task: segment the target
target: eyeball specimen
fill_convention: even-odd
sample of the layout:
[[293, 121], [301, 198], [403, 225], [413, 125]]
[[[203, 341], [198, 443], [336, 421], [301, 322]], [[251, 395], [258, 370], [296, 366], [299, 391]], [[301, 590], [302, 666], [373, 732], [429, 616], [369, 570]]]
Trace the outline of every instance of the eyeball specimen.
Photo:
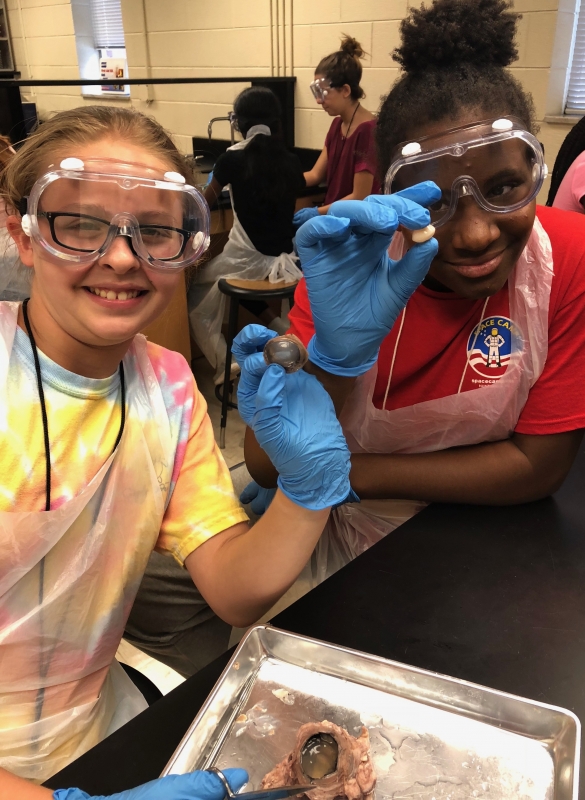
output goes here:
[[303, 367], [308, 360], [308, 354], [306, 349], [300, 340], [292, 334], [286, 334], [284, 335], [275, 337], [268, 341], [264, 347], [263, 353], [264, 359], [267, 364], [277, 364], [283, 367], [287, 373], [294, 373]]

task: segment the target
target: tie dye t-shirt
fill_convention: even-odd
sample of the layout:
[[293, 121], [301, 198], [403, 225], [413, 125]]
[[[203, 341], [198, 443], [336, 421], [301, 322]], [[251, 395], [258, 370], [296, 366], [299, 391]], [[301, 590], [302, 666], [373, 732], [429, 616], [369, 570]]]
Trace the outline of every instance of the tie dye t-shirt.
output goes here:
[[[216, 445], [206, 403], [199, 392], [183, 356], [148, 342], [148, 355], [161, 388], [170, 423], [171, 437], [176, 446], [170, 496], [156, 547], [158, 551], [171, 553], [180, 563], [200, 545], [214, 535], [248, 518], [235, 497], [229, 473]], [[120, 427], [121, 415], [119, 374], [103, 379], [90, 379], [67, 371], [39, 352], [48, 419], [51, 454], [51, 509], [55, 509], [77, 495], [99, 470], [112, 452]], [[45, 454], [41, 412], [30, 340], [21, 329], [17, 328], [8, 371], [8, 398], [15, 398], [8, 411], [9, 433], [3, 442], [0, 454], [0, 511], [42, 511], [45, 507]]]

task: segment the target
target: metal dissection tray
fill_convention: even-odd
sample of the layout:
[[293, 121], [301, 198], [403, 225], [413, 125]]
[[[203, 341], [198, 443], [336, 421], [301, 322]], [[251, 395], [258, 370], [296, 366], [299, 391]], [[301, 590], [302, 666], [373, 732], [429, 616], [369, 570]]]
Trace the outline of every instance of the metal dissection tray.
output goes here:
[[488, 800], [577, 800], [581, 722], [572, 712], [374, 656], [260, 625], [248, 632], [164, 770], [164, 775], [211, 767], [244, 767], [250, 774], [249, 788], [258, 788], [262, 779], [293, 747], [299, 725], [328, 719], [358, 736], [362, 725], [368, 727], [377, 779], [375, 799], [458, 800], [481, 798]]

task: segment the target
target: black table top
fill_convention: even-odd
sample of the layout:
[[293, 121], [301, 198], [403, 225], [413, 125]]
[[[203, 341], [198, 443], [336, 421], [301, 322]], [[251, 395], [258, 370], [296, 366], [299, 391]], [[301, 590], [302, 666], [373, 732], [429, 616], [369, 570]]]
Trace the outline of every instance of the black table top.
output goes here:
[[[278, 627], [570, 709], [585, 721], [585, 443], [564, 485], [553, 498], [515, 507], [430, 506], [273, 620]], [[225, 654], [46, 783], [52, 788], [78, 786], [93, 794], [107, 794], [134, 786], [159, 775], [230, 657]]]

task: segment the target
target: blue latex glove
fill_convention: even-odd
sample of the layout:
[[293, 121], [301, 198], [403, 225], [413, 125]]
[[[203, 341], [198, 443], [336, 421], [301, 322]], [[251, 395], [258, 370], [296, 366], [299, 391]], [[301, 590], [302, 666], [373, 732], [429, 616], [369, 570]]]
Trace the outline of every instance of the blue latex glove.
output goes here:
[[376, 361], [380, 346], [412, 294], [423, 280], [439, 248], [434, 238], [425, 243], [413, 245], [399, 261], [392, 261], [386, 253], [392, 237], [400, 224], [409, 229], [421, 229], [430, 223], [429, 211], [422, 205], [429, 205], [439, 199], [441, 192], [433, 182], [425, 182], [393, 195], [371, 195], [364, 201], [339, 201], [332, 204], [327, 215], [309, 221], [296, 233], [296, 244], [303, 268], [315, 327], [315, 335], [309, 343], [308, 351], [312, 362], [330, 373], [345, 376], [355, 376], [365, 373]]
[[309, 207], [301, 209], [294, 214], [293, 221], [294, 226], [299, 227], [309, 220], [315, 217], [320, 216], [318, 209], [315, 207]]
[[276, 492], [276, 488], [267, 489], [262, 487], [254, 481], [251, 481], [244, 489], [241, 493], [239, 499], [242, 504], [250, 504], [251, 510], [258, 516], [263, 515], [273, 499]]
[[261, 352], [268, 341], [279, 334], [258, 324], [249, 324], [234, 338], [232, 346], [232, 354], [238, 364], [242, 369], [238, 385], [238, 411], [243, 421], [250, 426], [256, 409], [256, 394], [260, 380], [266, 369], [266, 364], [256, 362], [250, 364], [247, 370], [243, 369], [245, 361], [250, 354]]
[[266, 453], [279, 474], [278, 485], [282, 492], [297, 505], [313, 510], [328, 508], [344, 501], [351, 492], [349, 481], [350, 455], [330, 397], [318, 380], [302, 370], [287, 375], [282, 367], [274, 364], [267, 366], [260, 352], [249, 355], [244, 361], [238, 389], [238, 406], [242, 401], [241, 386], [245, 395], [244, 404], [247, 409], [255, 405], [255, 410], [248, 424], [253, 430], [259, 445]]
[[[107, 796], [92, 796], [77, 788], [62, 789], [56, 790], [53, 794], [54, 800], [222, 800], [226, 795], [225, 789], [219, 778], [211, 772], [197, 771], [181, 775], [170, 775], [147, 783], [133, 789]], [[222, 770], [235, 794], [248, 780], [248, 773], [242, 769], [234, 768]]]

